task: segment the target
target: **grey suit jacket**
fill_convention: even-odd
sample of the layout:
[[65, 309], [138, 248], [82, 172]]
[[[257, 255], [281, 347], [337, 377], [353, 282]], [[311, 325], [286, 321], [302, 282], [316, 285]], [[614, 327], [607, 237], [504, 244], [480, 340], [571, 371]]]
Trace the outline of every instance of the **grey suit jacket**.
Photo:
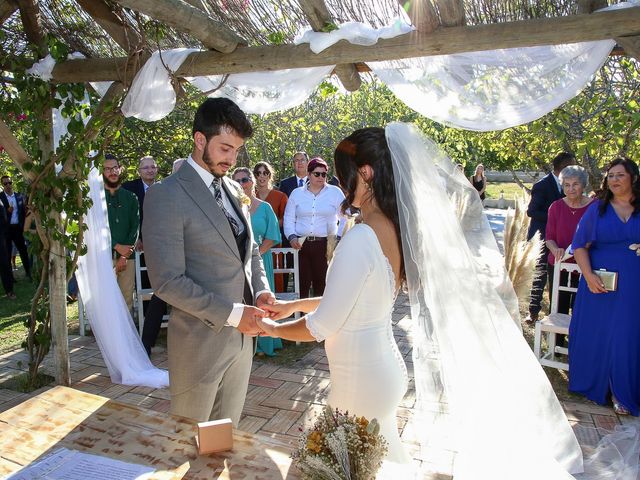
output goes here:
[[[235, 303], [243, 303], [245, 276], [254, 293], [269, 288], [258, 247], [254, 241], [249, 219], [242, 215], [248, 235], [245, 259], [240, 257], [235, 239], [225, 215], [217, 204], [212, 194], [193, 167], [185, 163], [179, 171], [149, 188], [145, 197], [143, 231], [146, 263], [151, 284], [156, 295], [173, 307], [169, 323], [168, 348], [171, 393], [175, 395], [187, 391], [204, 379], [213, 369], [224, 367], [215, 364], [217, 353], [235, 344], [240, 351], [243, 341], [253, 341], [250, 337], [244, 337], [237, 329], [224, 325]], [[222, 186], [241, 211], [238, 199], [241, 190], [236, 183], [224, 177]]]

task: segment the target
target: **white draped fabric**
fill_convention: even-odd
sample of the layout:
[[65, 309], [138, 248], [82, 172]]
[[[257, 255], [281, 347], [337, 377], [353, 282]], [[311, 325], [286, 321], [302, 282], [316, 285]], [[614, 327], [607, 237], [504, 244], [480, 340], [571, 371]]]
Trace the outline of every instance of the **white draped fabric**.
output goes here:
[[[295, 107], [303, 103], [316, 89], [321, 82], [330, 75], [335, 65], [318, 67], [289, 69], [270, 72], [258, 72], [229, 75], [225, 81], [223, 75], [215, 76], [188, 78], [191, 83], [205, 93], [215, 90], [208, 96], [215, 97], [225, 97], [231, 99], [245, 112], [256, 114], [263, 114]], [[222, 87], [219, 85], [224, 81]]]
[[111, 250], [111, 243], [102, 176], [95, 167], [89, 174], [90, 197], [93, 203], [86, 216], [87, 230], [85, 236], [87, 254], [79, 258], [76, 275], [79, 288], [89, 322], [109, 372], [112, 382], [127, 385], [137, 385], [155, 388], [163, 388], [169, 385], [168, 372], [153, 366], [145, 351], [117, 283], [112, 263]]
[[582, 454], [574, 434], [548, 380], [505, 305], [503, 297], [513, 301], [514, 293], [506, 279], [503, 264], [495, 254], [497, 246], [482, 212], [480, 199], [469, 183], [437, 145], [426, 138], [412, 125], [396, 123], [386, 127], [386, 134], [392, 158], [398, 204], [413, 328], [413, 356], [417, 398], [414, 428], [419, 434], [426, 458], [430, 458], [435, 448], [445, 448], [457, 452], [451, 465], [455, 480], [496, 479], [570, 479], [569, 473], [582, 472]]
[[412, 109], [435, 121], [454, 127], [478, 131], [487, 131], [504, 129], [536, 120], [577, 95], [587, 84], [604, 63], [615, 44], [612, 40], [563, 45], [507, 49], [449, 55], [425, 57], [369, 63], [370, 68], [393, 93]]

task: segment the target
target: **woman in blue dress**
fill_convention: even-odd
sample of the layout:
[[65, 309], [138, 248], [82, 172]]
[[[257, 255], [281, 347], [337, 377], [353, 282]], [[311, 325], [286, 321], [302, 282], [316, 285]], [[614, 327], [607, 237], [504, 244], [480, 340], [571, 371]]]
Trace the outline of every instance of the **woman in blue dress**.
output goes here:
[[[274, 285], [273, 259], [270, 249], [281, 242], [279, 222], [270, 204], [261, 200], [256, 197], [254, 188], [255, 182], [253, 174], [249, 168], [240, 167], [234, 170], [232, 178], [241, 185], [245, 193], [251, 202], [249, 206], [252, 229], [256, 243], [258, 243], [265, 271], [271, 290], [275, 292]], [[259, 336], [257, 343], [257, 353], [262, 353], [269, 356], [275, 356], [275, 349], [282, 349], [282, 339], [265, 336]]]
[[[638, 415], [640, 411], [640, 261], [637, 249], [640, 245], [640, 187], [638, 166], [631, 160], [617, 157], [607, 168], [598, 200], [589, 207], [579, 224], [572, 244], [575, 258], [583, 274], [578, 290], [569, 331], [569, 356], [570, 374], [569, 389], [586, 397], [599, 404], [606, 404], [610, 396], [616, 413]], [[619, 274], [616, 291], [606, 291], [604, 281], [593, 272], [602, 269]]]

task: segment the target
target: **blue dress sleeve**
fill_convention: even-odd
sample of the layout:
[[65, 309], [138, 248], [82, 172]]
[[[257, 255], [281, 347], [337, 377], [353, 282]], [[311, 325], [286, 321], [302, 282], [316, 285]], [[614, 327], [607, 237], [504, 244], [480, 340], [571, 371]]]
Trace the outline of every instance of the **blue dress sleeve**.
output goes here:
[[264, 236], [264, 238], [274, 241], [274, 246], [281, 243], [281, 237], [278, 219], [275, 214], [270, 204], [265, 202], [262, 207], [265, 212], [265, 218], [266, 226]]
[[581, 219], [575, 232], [571, 246], [573, 251], [578, 248], [584, 248], [596, 242], [596, 229], [599, 217], [599, 213], [600, 201], [594, 201], [589, 207]]

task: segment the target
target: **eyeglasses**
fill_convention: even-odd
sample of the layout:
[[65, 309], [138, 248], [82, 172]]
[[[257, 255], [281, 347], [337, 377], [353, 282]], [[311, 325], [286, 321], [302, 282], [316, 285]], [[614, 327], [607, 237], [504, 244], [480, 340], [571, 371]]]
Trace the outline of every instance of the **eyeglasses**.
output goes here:
[[251, 180], [249, 177], [243, 177], [241, 178], [237, 178], [236, 180], [238, 183], [245, 184], [252, 181]]
[[120, 166], [116, 166], [114, 167], [103, 167], [104, 172], [107, 173], [113, 172], [115, 173], [119, 171], [120, 170]]
[[268, 177], [272, 175], [271, 174], [269, 171], [258, 171], [254, 173], [256, 174], [254, 175], [259, 176], [264, 176]]
[[140, 167], [141, 170], [155, 170], [159, 167], [155, 166], [147, 166], [143, 167]]
[[5, 186], [10, 185], [12, 185], [12, 181], [7, 181], [3, 182], [4, 187]]
[[629, 174], [625, 173], [620, 173], [616, 174], [607, 174], [607, 179], [610, 180], [619, 180], [624, 178]]
[[321, 177], [326, 178], [327, 174], [326, 172], [311, 172], [316, 178]]
[[306, 158], [297, 158], [293, 160], [295, 164], [296, 163], [303, 163], [307, 162]]

